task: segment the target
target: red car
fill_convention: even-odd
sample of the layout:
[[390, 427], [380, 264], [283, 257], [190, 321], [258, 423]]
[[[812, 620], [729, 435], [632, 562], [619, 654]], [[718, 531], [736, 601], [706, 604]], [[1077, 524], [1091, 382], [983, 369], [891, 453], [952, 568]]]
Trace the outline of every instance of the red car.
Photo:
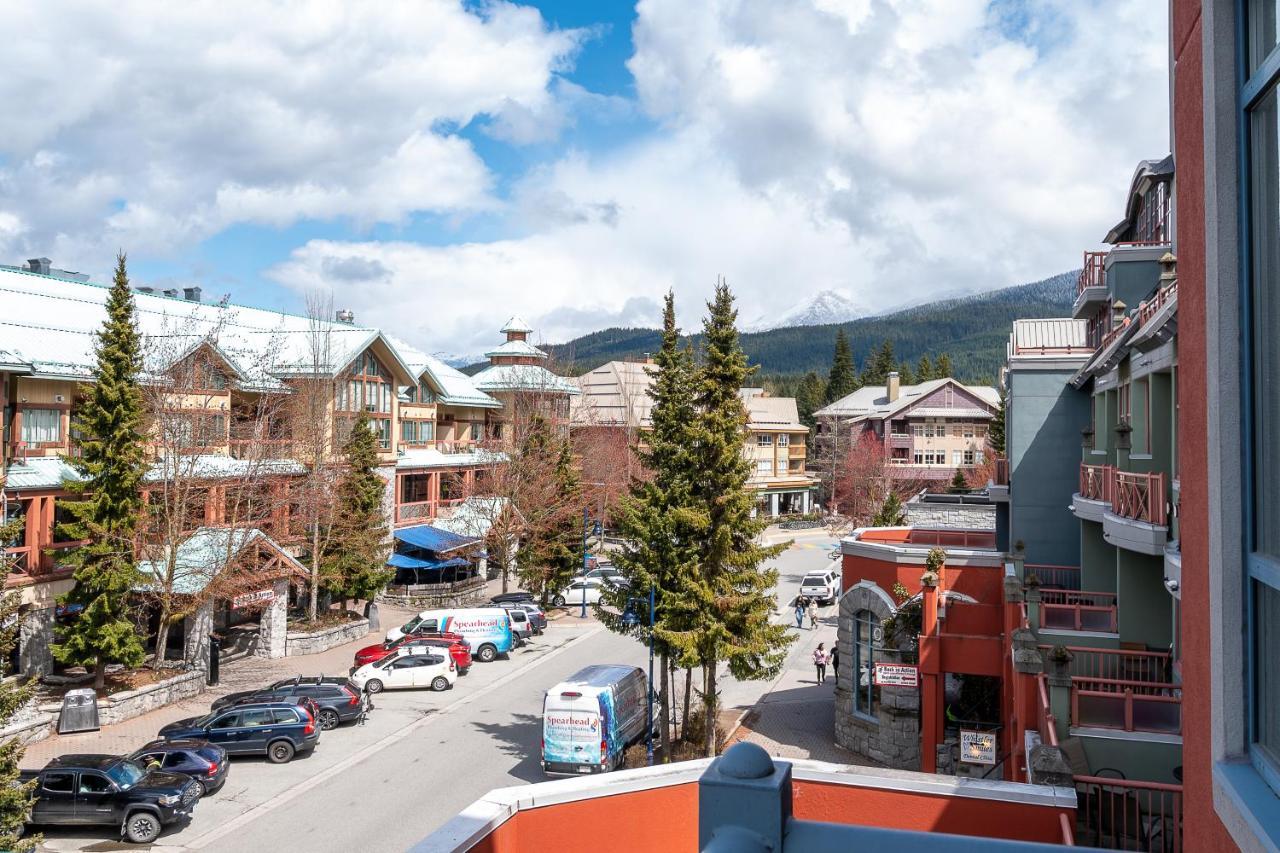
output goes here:
[[381, 643], [363, 648], [356, 652], [353, 669], [380, 660], [400, 647], [408, 645], [434, 645], [448, 648], [460, 675], [465, 674], [472, 664], [469, 645], [461, 635], [450, 633], [420, 633], [407, 635], [395, 641]]

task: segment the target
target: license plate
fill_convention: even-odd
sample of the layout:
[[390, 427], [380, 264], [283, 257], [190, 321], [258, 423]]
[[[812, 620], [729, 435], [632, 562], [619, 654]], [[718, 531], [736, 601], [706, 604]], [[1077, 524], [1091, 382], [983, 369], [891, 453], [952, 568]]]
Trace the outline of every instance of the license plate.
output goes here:
[[588, 766], [580, 766], [577, 768], [577, 772], [582, 773], [590, 773], [592, 769]]

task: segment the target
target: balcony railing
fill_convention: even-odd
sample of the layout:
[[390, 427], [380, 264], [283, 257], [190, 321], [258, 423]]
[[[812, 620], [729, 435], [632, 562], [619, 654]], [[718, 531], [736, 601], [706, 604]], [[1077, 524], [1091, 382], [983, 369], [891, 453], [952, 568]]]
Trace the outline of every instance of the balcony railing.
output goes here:
[[1081, 464], [1080, 471], [1079, 493], [1082, 498], [1099, 501], [1111, 502], [1114, 482], [1113, 467], [1108, 465], [1097, 465]]
[[1080, 568], [1076, 566], [1067, 566], [1025, 563], [1025, 569], [1028, 574], [1033, 573], [1039, 581], [1043, 590], [1080, 590]]
[[292, 441], [287, 439], [230, 439], [229, 444], [229, 453], [232, 458], [240, 460], [251, 459], [288, 459], [292, 451]]
[[1126, 316], [1109, 331], [1104, 336], [1098, 349], [1105, 350], [1129, 327], [1131, 320], [1130, 316]]
[[1073, 677], [1071, 690], [1072, 726], [1117, 729], [1129, 732], [1145, 732], [1177, 735], [1181, 733], [1181, 686], [1169, 683], [1097, 678]]
[[1042, 673], [1037, 676], [1037, 728], [1044, 743], [1055, 747], [1059, 746], [1056, 727], [1056, 719], [1052, 712], [1046, 674]]
[[889, 446], [892, 448], [911, 448], [913, 445], [913, 436], [908, 433], [891, 433], [889, 436]]
[[[1070, 670], [1072, 676], [1160, 683], [1166, 683], [1170, 681], [1171, 663], [1169, 652], [1156, 651], [1108, 649], [1087, 647], [1068, 646], [1068, 650], [1073, 654]], [[1052, 647], [1042, 644], [1039, 649], [1046, 651]]]
[[1165, 475], [1161, 473], [1138, 473], [1115, 471], [1112, 501], [1112, 512], [1122, 517], [1163, 527], [1166, 523]]
[[1050, 629], [1115, 633], [1117, 629], [1116, 595], [1112, 593], [1046, 589], [1041, 592], [1041, 626]]
[[954, 547], [990, 549], [995, 547], [995, 533], [990, 531], [960, 529], [948, 530], [934, 530], [913, 528], [904, 544], [913, 545], [927, 545], [943, 547], [949, 546]]
[[1178, 785], [1126, 780], [1099, 776], [1074, 776], [1077, 795], [1077, 823], [1075, 837], [1076, 843], [1109, 849], [1145, 851], [1152, 853], [1182, 853], [1182, 787]]
[[1089, 287], [1105, 287], [1105, 260], [1108, 252], [1100, 251], [1085, 251], [1083, 257], [1082, 269], [1079, 275], [1077, 285], [1077, 295], [1081, 294]]
[[418, 502], [402, 503], [395, 505], [395, 523], [400, 524], [412, 522], [430, 520], [436, 516], [436, 501], [420, 501]]
[[1150, 300], [1141, 304], [1139, 310], [1139, 324], [1144, 325], [1166, 304], [1177, 296], [1177, 282], [1176, 280], [1167, 287], [1160, 288], [1155, 296]]

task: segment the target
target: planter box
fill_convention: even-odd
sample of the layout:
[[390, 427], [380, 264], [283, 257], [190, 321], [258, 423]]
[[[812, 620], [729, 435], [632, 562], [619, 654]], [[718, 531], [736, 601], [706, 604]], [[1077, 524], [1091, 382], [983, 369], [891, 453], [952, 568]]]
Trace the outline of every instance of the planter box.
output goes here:
[[484, 582], [461, 589], [434, 591], [425, 585], [417, 587], [392, 586], [377, 596], [377, 603], [419, 611], [424, 610], [479, 606], [483, 600], [487, 588]]
[[366, 637], [369, 632], [368, 619], [362, 618], [339, 626], [314, 632], [288, 632], [286, 637], [285, 656], [292, 656], [314, 654]]
[[202, 670], [192, 670], [162, 681], [133, 690], [114, 694], [98, 701], [100, 725], [105, 726], [128, 720], [164, 706], [172, 704], [203, 692], [207, 686], [206, 673]]
[[52, 711], [49, 705], [36, 706], [34, 701], [15, 712], [8, 726], [0, 729], [0, 740], [7, 741], [12, 738], [25, 745], [45, 739], [52, 734], [56, 727], [57, 713], [56, 706]]

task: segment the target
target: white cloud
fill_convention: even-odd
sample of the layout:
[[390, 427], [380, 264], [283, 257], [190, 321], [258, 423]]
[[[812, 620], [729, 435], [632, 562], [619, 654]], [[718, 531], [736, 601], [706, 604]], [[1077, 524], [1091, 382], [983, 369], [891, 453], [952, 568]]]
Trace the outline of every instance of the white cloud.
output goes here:
[[96, 5], [49, 0], [4, 4], [9, 44], [0, 55], [0, 102], [22, 106], [0, 113], [0, 209], [20, 210], [25, 227], [20, 245], [68, 264], [97, 269], [120, 245], [143, 257], [190, 245], [239, 222], [284, 226], [303, 218], [349, 218], [357, 227], [402, 220], [413, 211], [464, 213], [493, 208], [489, 170], [467, 142], [442, 130], [484, 115], [500, 120], [519, 113], [529, 135], [553, 136], [560, 115], [550, 83], [576, 52], [581, 33], [549, 30], [536, 10], [495, 0], [465, 7], [461, 0], [384, 0], [375, 4], [324, 1], [159, 3], [138, 0]]
[[[992, 9], [977, 0], [900, 0], [872, 2], [743, 0], [640, 0], [631, 62], [641, 105], [660, 129], [625, 148], [592, 158], [573, 151], [522, 181], [508, 215], [514, 238], [441, 247], [314, 241], [303, 246], [271, 275], [293, 289], [332, 285], [361, 315], [435, 349], [477, 353], [496, 338], [496, 327], [513, 311], [537, 321], [542, 337], [554, 341], [597, 328], [607, 317], [633, 323], [639, 306], [652, 305], [668, 287], [676, 287], [685, 326], [695, 325], [716, 274], [726, 274], [750, 317], [783, 311], [820, 289], [840, 290], [866, 305], [883, 308], [946, 293], [1004, 286], [1066, 270], [1120, 217], [1129, 178], [1138, 160], [1167, 153], [1166, 7], [1146, 0], [1074, 0]], [[339, 281], [324, 269], [351, 257], [376, 259], [388, 274], [375, 286]]]

